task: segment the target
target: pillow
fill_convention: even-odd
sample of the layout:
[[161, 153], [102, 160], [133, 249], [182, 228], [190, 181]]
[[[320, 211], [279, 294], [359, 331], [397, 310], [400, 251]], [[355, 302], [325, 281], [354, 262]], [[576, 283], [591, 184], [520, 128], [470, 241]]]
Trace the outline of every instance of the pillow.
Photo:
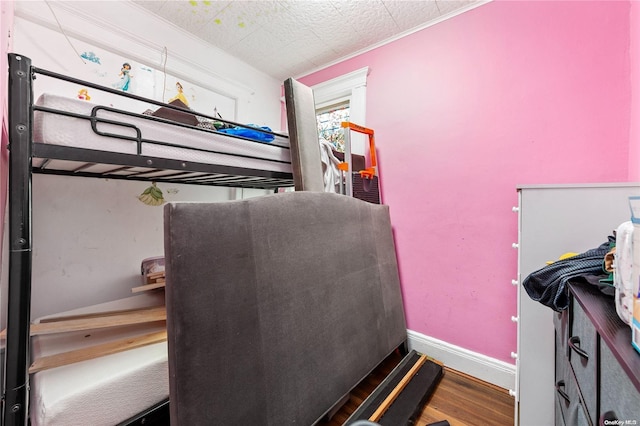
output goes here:
[[[194, 126], [196, 126], [199, 122], [197, 118], [194, 114], [185, 112], [178, 111], [165, 107], [161, 107], [152, 114], [154, 116]], [[177, 99], [169, 103], [169, 105], [188, 111], [190, 111], [188, 107], [184, 103], [178, 99]]]

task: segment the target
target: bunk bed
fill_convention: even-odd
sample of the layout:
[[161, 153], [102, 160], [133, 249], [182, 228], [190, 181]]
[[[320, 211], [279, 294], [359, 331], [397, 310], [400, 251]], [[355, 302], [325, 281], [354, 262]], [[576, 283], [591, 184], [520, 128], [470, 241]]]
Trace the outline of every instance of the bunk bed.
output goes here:
[[[31, 211], [31, 173], [232, 187], [274, 189], [293, 186], [291, 159], [288, 136], [270, 130], [224, 120], [52, 72], [33, 66], [29, 57], [9, 53], [9, 273], [6, 312], [7, 331], [5, 347], [2, 420], [5, 425], [25, 425], [28, 418], [29, 387], [31, 275], [32, 258]], [[56, 79], [135, 100], [168, 114], [150, 114], [145, 111], [128, 111], [50, 95], [43, 95], [34, 102], [34, 82], [36, 76]], [[244, 130], [231, 135], [199, 123], [222, 121], [225, 127]], [[166, 409], [166, 403], [150, 409]], [[177, 115], [187, 119], [171, 120]]]

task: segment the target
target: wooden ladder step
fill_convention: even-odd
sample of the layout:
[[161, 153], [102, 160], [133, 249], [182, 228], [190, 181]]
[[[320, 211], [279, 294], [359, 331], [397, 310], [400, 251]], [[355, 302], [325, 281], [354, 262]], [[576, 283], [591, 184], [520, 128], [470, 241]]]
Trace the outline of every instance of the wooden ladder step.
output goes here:
[[165, 341], [167, 337], [166, 329], [162, 331], [121, 339], [115, 341], [70, 351], [48, 356], [45, 356], [35, 360], [28, 370], [30, 374], [53, 368], [71, 364], [104, 356]]
[[165, 280], [163, 279], [155, 282], [156, 283], [151, 283], [135, 287], [132, 288], [132, 293], [137, 293], [156, 289], [163, 288], [166, 286]]
[[[42, 322], [31, 324], [30, 331], [31, 336], [59, 333], [88, 330], [130, 325], [162, 321], [166, 321], [166, 309], [163, 305], [159, 307], [134, 309], [125, 311], [97, 313], [65, 318], [52, 319]], [[0, 339], [6, 338], [6, 330], [0, 331]]]

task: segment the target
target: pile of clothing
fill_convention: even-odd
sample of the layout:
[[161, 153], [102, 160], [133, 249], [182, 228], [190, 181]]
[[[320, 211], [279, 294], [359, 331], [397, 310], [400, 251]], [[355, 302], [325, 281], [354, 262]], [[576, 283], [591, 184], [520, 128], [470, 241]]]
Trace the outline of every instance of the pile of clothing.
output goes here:
[[613, 281], [614, 261], [616, 246], [616, 240], [615, 236], [609, 236], [607, 241], [603, 243], [598, 247], [576, 255], [564, 257], [530, 274], [523, 282], [523, 286], [531, 299], [551, 308], [556, 311], [562, 311], [568, 307], [569, 299], [567, 286], [569, 282], [581, 282], [595, 285], [604, 293], [612, 296], [616, 293]]

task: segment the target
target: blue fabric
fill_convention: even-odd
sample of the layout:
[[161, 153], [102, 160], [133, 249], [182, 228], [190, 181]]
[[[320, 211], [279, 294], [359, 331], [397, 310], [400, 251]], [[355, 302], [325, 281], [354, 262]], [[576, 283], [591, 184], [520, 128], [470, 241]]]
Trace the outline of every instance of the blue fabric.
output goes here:
[[[233, 128], [220, 129], [217, 131], [229, 134], [239, 136], [258, 141], [263, 142], [270, 142], [274, 140], [274, 135], [269, 133], [265, 133], [259, 130], [254, 130], [249, 128], [237, 126]], [[268, 127], [262, 126], [258, 126], [251, 124], [247, 125], [255, 128], [265, 130], [271, 133], [271, 129]]]

